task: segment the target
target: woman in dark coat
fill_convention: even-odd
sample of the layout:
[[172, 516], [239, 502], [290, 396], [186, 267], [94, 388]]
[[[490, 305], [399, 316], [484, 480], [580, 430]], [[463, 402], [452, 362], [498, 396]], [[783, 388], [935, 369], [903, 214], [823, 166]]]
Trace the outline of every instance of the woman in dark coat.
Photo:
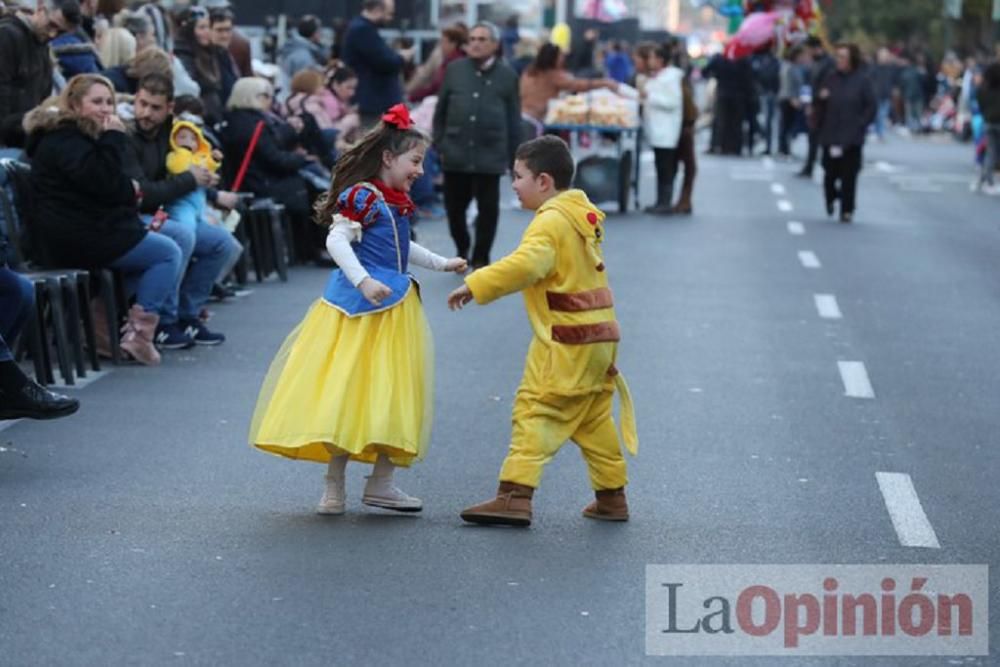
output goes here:
[[189, 74], [200, 87], [200, 95], [206, 111], [205, 118], [206, 124], [213, 126], [222, 120], [226, 101], [223, 97], [223, 79], [218, 56], [218, 48], [213, 45], [209, 14], [207, 9], [195, 6], [185, 9], [178, 17], [178, 35], [174, 48], [174, 54], [181, 62]]
[[271, 84], [265, 79], [248, 77], [238, 80], [233, 89], [221, 134], [224, 153], [233, 167], [241, 164], [259, 122], [264, 122], [263, 130], [255, 147], [240, 191], [253, 193], [258, 196], [271, 198], [283, 204], [292, 221], [296, 253], [301, 260], [316, 260], [324, 241], [321, 234], [322, 228], [312, 223], [311, 197], [304, 178], [299, 174], [300, 170], [315, 164], [298, 145], [298, 136], [295, 129], [275, 114], [269, 113], [273, 98]]
[[26, 151], [31, 161], [34, 196], [32, 216], [45, 247], [44, 254], [56, 265], [96, 269], [117, 268], [125, 273], [127, 282], [135, 285], [136, 304], [130, 311], [121, 347], [143, 363], [154, 364], [160, 360], [153, 343], [160, 312], [178, 284], [181, 267], [181, 251], [170, 238], [148, 232], [140, 221], [137, 205], [141, 195], [137, 183], [125, 176], [129, 142], [122, 122], [114, 113], [114, 91], [109, 81], [100, 75], [84, 74], [72, 78], [55, 103], [46, 102], [26, 116], [25, 125], [29, 135]]
[[876, 116], [877, 106], [871, 78], [863, 71], [861, 53], [856, 45], [842, 44], [836, 47], [835, 70], [824, 79], [817, 94], [819, 102], [818, 111], [820, 115], [818, 141], [823, 150], [822, 163], [825, 171], [824, 190], [828, 215], [834, 215], [834, 201], [840, 199], [840, 220], [844, 223], [851, 223], [855, 209], [857, 181], [863, 162], [862, 150], [868, 129]]

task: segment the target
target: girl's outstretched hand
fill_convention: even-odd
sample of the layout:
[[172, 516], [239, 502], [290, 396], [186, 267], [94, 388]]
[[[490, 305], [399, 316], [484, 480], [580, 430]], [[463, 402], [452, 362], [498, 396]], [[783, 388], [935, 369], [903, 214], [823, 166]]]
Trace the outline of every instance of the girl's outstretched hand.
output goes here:
[[471, 301], [473, 298], [472, 292], [467, 285], [463, 285], [453, 291], [448, 297], [448, 306], [452, 311], [460, 309]]
[[383, 300], [392, 294], [392, 290], [383, 283], [370, 277], [367, 277], [359, 283], [358, 288], [362, 293], [365, 299], [375, 306], [380, 306]]
[[465, 273], [468, 268], [468, 263], [466, 259], [460, 257], [456, 257], [447, 260], [445, 267], [445, 272], [453, 272], [461, 274]]

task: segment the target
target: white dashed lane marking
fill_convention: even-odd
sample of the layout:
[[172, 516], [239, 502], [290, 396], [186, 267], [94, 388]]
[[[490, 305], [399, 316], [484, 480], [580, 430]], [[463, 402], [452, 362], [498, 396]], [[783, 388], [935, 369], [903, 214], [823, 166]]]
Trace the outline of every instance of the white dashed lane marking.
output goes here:
[[787, 223], [787, 228], [789, 233], [793, 235], [805, 235], [805, 230], [804, 225], [800, 222], [793, 221]]
[[813, 269], [817, 269], [821, 268], [821, 264], [814, 252], [806, 250], [804, 251], [799, 251], [798, 256], [803, 267]]
[[815, 294], [814, 296], [816, 307], [820, 317], [826, 319], [841, 319], [842, 315], [837, 301], [834, 295], [826, 294]]
[[778, 196], [785, 196], [786, 192], [784, 185], [780, 183], [774, 182], [771, 185], [771, 189], [772, 193]]
[[777, 201], [778, 209], [782, 212], [790, 212], [793, 210], [793, 206], [790, 201], [783, 199]]
[[892, 523], [902, 546], [940, 549], [940, 545], [937, 536], [924, 511], [909, 474], [886, 472], [876, 472], [876, 478]]
[[844, 387], [846, 397], [868, 399], [874, 399], [875, 395], [867, 371], [863, 362], [855, 361], [838, 361], [838, 366]]

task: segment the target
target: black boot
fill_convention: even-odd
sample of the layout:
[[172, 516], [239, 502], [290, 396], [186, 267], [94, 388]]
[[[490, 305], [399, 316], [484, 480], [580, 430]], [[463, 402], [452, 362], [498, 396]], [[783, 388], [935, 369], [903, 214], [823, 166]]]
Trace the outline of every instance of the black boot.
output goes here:
[[26, 377], [12, 361], [0, 362], [0, 379], [3, 383], [0, 387], [0, 420], [6, 420], [23, 418], [38, 419], [53, 419], [70, 415], [78, 410], [80, 404], [77, 400], [52, 392]]
[[657, 200], [656, 204], [645, 208], [644, 212], [648, 214], [661, 216], [673, 214], [672, 197], [673, 193], [671, 187], [658, 184], [657, 191]]

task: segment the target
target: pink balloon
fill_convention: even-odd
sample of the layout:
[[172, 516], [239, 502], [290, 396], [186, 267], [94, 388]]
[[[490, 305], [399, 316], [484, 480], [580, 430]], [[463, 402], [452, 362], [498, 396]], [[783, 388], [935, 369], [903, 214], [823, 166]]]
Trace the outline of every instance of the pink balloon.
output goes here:
[[775, 26], [782, 16], [781, 12], [762, 12], [754, 13], [746, 17], [733, 39], [745, 48], [754, 49], [764, 46], [775, 38]]

